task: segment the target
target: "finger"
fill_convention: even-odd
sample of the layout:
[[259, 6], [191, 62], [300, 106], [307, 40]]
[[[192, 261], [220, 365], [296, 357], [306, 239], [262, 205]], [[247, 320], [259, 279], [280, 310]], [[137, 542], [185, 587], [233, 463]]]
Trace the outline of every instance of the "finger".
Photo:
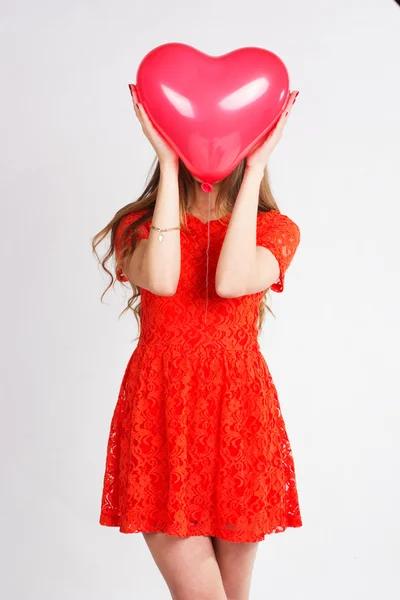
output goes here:
[[137, 93], [135, 90], [131, 89], [132, 99], [134, 109], [137, 117], [143, 126], [143, 111], [141, 110], [141, 106], [138, 101]]
[[131, 93], [132, 98], [132, 102], [134, 103], [135, 106], [137, 103], [137, 97], [136, 86], [132, 85], [134, 84], [132, 82], [129, 86], [129, 89]]
[[299, 92], [295, 91], [290, 94], [284, 109], [281, 115], [276, 123], [263, 142], [266, 146], [271, 145], [273, 148], [279, 140], [283, 132], [285, 126], [289, 117], [292, 107]]
[[148, 129], [152, 128], [152, 124], [143, 106], [139, 101], [138, 98], [136, 90], [134, 94], [135, 110], [140, 121], [143, 127], [147, 127], [147, 129]]
[[283, 128], [286, 124], [291, 112], [293, 105], [294, 104], [299, 93], [298, 91], [295, 91], [290, 93], [286, 106], [279, 119], [277, 124], [277, 128], [283, 129]]
[[153, 125], [146, 112], [142, 104], [138, 102], [138, 110], [141, 121], [143, 126], [149, 131], [154, 131], [154, 129]]
[[294, 90], [296, 91], [292, 92], [293, 96], [293, 100], [292, 105], [294, 104], [299, 94], [299, 91], [298, 90]]
[[141, 113], [139, 104], [136, 103], [134, 99], [133, 100], [134, 110], [137, 117], [142, 127], [144, 126], [142, 115]]
[[288, 117], [296, 100], [299, 93], [299, 91], [294, 91], [290, 93], [287, 104], [285, 108], [284, 115], [286, 117]]
[[134, 102], [134, 107], [137, 108], [138, 100], [136, 91], [132, 89], [131, 92], [132, 98], [133, 104]]
[[281, 132], [285, 126], [289, 117], [290, 113], [290, 108], [287, 107], [282, 113], [274, 129], [274, 131], [276, 131]]
[[137, 108], [138, 100], [137, 92], [136, 90], [136, 86], [133, 84], [129, 84], [129, 87], [133, 103], [135, 108]]

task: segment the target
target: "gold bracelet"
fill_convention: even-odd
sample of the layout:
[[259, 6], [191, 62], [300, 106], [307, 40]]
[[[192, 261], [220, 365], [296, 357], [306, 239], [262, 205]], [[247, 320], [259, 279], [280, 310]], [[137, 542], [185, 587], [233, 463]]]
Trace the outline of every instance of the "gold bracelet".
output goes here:
[[157, 230], [160, 234], [158, 237], [159, 241], [162, 242], [164, 238], [161, 232], [169, 231], [172, 230], [181, 229], [181, 226], [169, 228], [163, 228], [165, 229], [159, 228], [151, 224], [150, 227], [151, 228]]

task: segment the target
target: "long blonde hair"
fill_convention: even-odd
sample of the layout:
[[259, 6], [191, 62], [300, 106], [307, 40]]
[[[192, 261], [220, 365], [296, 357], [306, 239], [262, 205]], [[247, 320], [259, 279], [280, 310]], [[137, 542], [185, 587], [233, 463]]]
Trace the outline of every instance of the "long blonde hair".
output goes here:
[[[160, 177], [160, 166], [157, 156], [148, 175], [146, 186], [141, 196], [136, 200], [119, 209], [109, 223], [92, 238], [92, 250], [97, 260], [110, 278], [110, 282], [101, 295], [101, 302], [108, 290], [112, 287], [116, 280], [115, 242], [116, 232], [121, 219], [126, 215], [133, 212], [147, 211], [142, 217], [136, 220], [128, 227], [122, 238], [122, 261], [125, 265], [135, 249], [134, 235], [137, 229], [146, 222], [151, 220], [157, 196]], [[246, 162], [244, 158], [235, 169], [225, 178], [221, 181], [215, 204], [215, 212], [218, 219], [228, 212], [232, 212], [235, 201], [240, 189], [245, 171]], [[178, 182], [179, 186], [181, 228], [184, 229], [184, 217], [187, 209], [189, 192], [197, 182], [179, 158]], [[271, 191], [267, 169], [266, 168], [260, 185], [258, 208], [258, 212], [267, 212], [272, 209], [279, 210]], [[129, 309], [133, 311], [140, 331], [140, 323], [141, 303], [137, 301], [140, 295], [140, 288], [132, 284], [132, 294], [120, 316]], [[266, 288], [260, 304], [258, 329], [260, 333], [267, 310], [275, 317], [267, 302], [267, 294], [270, 288]], [[109, 245], [105, 255], [100, 259], [96, 247], [106, 238], [110, 234]], [[108, 267], [108, 262], [113, 259], [113, 272]]]

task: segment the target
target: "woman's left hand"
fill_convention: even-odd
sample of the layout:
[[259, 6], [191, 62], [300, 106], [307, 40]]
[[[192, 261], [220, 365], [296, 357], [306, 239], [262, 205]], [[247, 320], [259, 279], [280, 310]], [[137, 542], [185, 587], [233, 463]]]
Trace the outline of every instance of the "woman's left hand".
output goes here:
[[274, 127], [268, 134], [266, 139], [259, 144], [246, 158], [246, 166], [252, 169], [257, 168], [261, 170], [265, 169], [268, 160], [271, 153], [280, 139], [284, 128], [286, 124], [292, 108], [299, 92], [294, 90], [290, 95], [284, 111]]

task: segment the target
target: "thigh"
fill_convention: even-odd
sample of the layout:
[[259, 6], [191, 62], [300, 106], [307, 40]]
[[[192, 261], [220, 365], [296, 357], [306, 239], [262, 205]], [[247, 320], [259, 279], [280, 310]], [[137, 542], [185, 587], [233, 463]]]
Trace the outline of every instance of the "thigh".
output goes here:
[[211, 538], [207, 536], [191, 536], [187, 538], [169, 535], [165, 533], [157, 532], [147, 533], [143, 532], [143, 536], [159, 570], [167, 584], [172, 596], [173, 600], [227, 600], [218, 564], [216, 558]]
[[214, 537], [212, 541], [222, 578], [227, 600], [248, 600], [250, 589], [251, 578], [259, 542], [248, 542], [244, 543], [227, 541]]

